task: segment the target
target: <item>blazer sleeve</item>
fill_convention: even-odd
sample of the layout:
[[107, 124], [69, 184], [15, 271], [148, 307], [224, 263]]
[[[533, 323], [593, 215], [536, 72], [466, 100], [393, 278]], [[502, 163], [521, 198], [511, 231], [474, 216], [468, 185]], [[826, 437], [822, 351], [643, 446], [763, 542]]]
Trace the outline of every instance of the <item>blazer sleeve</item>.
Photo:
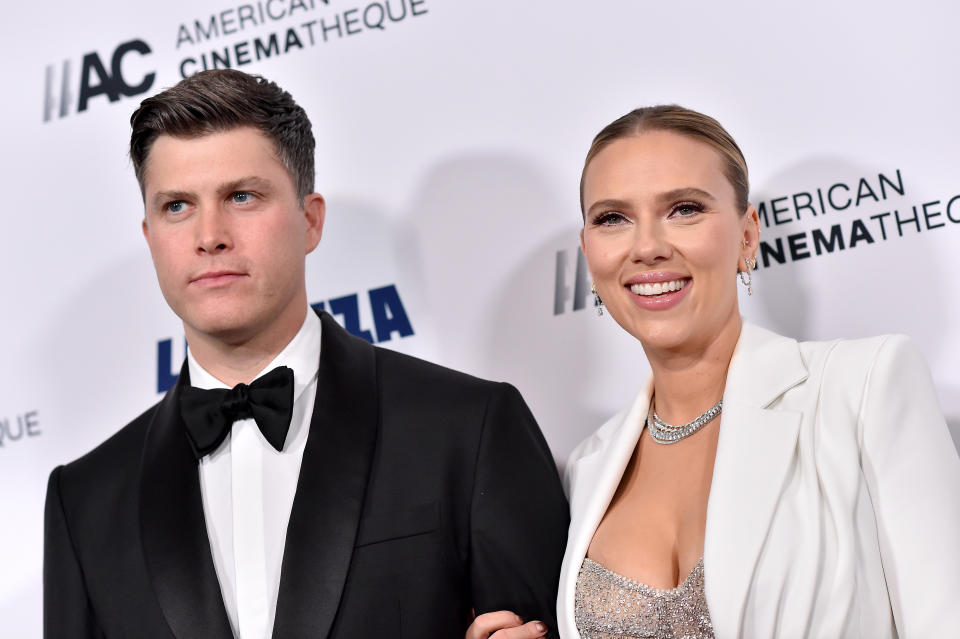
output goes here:
[[44, 608], [43, 635], [45, 639], [92, 639], [104, 636], [97, 624], [87, 593], [81, 566], [77, 557], [62, 503], [60, 484], [60, 479], [63, 467], [59, 466], [51, 473], [48, 484], [45, 508], [44, 557], [43, 570], [43, 594]]
[[555, 606], [561, 562], [566, 544], [569, 514], [554, 460], [540, 430], [518, 391], [508, 384], [498, 384], [488, 403], [481, 436], [475, 472], [471, 509], [470, 571], [473, 606], [477, 614], [499, 610], [512, 610], [526, 621], [537, 620], [544, 622], [549, 628], [548, 637], [558, 637]]
[[930, 373], [922, 356], [905, 336], [891, 336], [880, 346], [868, 377], [861, 407], [862, 463], [876, 516], [883, 569], [899, 636], [906, 638], [949, 636], [957, 632], [960, 579], [960, 460], [937, 402]]

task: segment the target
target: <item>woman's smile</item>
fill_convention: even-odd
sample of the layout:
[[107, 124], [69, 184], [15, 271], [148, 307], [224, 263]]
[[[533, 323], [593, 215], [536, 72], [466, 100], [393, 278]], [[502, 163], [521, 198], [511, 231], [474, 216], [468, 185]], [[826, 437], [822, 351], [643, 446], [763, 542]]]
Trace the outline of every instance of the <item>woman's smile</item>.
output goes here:
[[655, 283], [633, 284], [627, 287], [635, 304], [647, 310], [666, 310], [672, 308], [684, 300], [692, 287], [692, 279], [678, 279]]
[[722, 332], [737, 332], [739, 325], [735, 276], [745, 247], [756, 243], [757, 223], [754, 216], [738, 209], [736, 192], [725, 175], [721, 156], [704, 142], [671, 131], [650, 131], [615, 140], [598, 152], [585, 170], [583, 249], [599, 295], [613, 319], [647, 346], [672, 349], [702, 347]]

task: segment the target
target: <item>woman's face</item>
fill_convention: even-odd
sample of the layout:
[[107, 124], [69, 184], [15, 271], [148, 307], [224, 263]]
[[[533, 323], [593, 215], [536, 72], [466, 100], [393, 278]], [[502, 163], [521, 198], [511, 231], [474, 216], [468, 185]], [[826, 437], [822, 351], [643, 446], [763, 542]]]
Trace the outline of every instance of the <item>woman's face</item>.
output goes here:
[[678, 351], [703, 350], [724, 330], [736, 329], [739, 325], [735, 276], [745, 257], [754, 257], [759, 237], [759, 220], [752, 205], [744, 216], [737, 208], [734, 190], [724, 174], [722, 156], [705, 142], [669, 131], [651, 131], [614, 141], [597, 154], [586, 168], [584, 179], [585, 224], [581, 234], [582, 249], [599, 294], [611, 315], [623, 328], [643, 342], [645, 347]]

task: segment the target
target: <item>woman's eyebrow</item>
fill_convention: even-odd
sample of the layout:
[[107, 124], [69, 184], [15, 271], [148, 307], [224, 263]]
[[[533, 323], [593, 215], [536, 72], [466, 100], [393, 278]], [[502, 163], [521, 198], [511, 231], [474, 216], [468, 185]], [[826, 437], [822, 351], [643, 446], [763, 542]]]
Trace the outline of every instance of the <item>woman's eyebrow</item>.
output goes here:
[[683, 188], [673, 189], [657, 195], [657, 199], [661, 201], [674, 201], [689, 198], [715, 200], [715, 198], [708, 192], [695, 187], [681, 187]]
[[607, 209], [627, 210], [631, 208], [631, 205], [626, 200], [612, 199], [604, 199], [593, 203], [588, 210], [588, 214], [592, 214], [595, 210], [600, 208]]

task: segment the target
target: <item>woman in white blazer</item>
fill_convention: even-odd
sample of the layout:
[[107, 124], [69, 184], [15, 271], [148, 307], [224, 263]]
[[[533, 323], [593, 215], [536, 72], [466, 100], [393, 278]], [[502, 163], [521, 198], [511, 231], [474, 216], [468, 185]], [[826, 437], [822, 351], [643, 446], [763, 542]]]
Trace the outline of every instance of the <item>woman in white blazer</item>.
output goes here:
[[[758, 212], [747, 203], [747, 167], [738, 146], [715, 119], [680, 107], [662, 106], [635, 110], [600, 131], [588, 153], [580, 186], [585, 225], [580, 238], [599, 300], [620, 325], [639, 340], [653, 371], [633, 402], [575, 449], [565, 469], [571, 521], [558, 592], [558, 630], [563, 639], [611, 639], [615, 637], [908, 638], [960, 637], [960, 460], [940, 412], [926, 365], [916, 349], [902, 335], [804, 344], [743, 322], [737, 307], [736, 277], [752, 292], [751, 274], [759, 242]], [[500, 614], [479, 616], [468, 637], [535, 637], [537, 630]]]
[[[956, 451], [938, 409], [929, 373], [918, 351], [901, 335], [858, 340], [802, 343], [744, 323], [726, 378], [722, 416], [707, 510], [703, 556], [707, 603], [716, 637], [931, 638], [960, 636], [960, 471]], [[564, 639], [580, 638], [574, 617], [576, 579], [589, 545], [615, 493], [643, 431], [654, 383], [649, 379], [632, 403], [581, 444], [569, 459], [566, 475], [572, 518], [558, 597], [559, 632]]]

